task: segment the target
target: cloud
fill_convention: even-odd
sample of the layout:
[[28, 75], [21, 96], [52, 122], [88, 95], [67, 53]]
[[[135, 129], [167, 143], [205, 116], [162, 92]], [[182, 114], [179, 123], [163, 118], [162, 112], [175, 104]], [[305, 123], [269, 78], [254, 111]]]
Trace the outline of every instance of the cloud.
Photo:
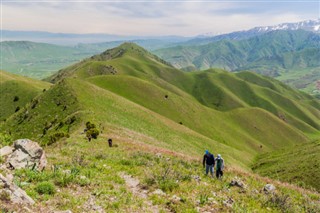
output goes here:
[[7, 1], [2, 3], [2, 25], [3, 29], [19, 30], [34, 30], [56, 32], [81, 33], [103, 33], [127, 35], [183, 35], [187, 36], [200, 34], [205, 32], [224, 33], [239, 30], [248, 29], [252, 27], [277, 24], [285, 22], [293, 22], [308, 19], [316, 19], [319, 15], [319, 3], [313, 2], [295, 2], [291, 3], [285, 2], [258, 2], [216, 1], [212, 2], [206, 1], [131, 1], [87, 1], [65, 1], [45, 2], [37, 1], [13, 2]]

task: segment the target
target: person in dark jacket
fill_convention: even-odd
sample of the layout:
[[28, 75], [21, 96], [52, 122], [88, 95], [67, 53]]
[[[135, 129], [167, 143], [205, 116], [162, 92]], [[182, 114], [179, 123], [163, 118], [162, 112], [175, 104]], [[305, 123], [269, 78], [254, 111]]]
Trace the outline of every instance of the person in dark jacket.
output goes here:
[[219, 153], [216, 159], [215, 158], [216, 164], [216, 175], [217, 179], [221, 179], [223, 175], [224, 164], [224, 160]]
[[214, 174], [215, 159], [213, 154], [212, 154], [207, 150], [206, 149], [203, 159], [203, 167], [207, 168], [206, 169], [206, 175], [208, 175], [209, 170], [211, 175], [213, 177], [214, 177], [213, 172]]

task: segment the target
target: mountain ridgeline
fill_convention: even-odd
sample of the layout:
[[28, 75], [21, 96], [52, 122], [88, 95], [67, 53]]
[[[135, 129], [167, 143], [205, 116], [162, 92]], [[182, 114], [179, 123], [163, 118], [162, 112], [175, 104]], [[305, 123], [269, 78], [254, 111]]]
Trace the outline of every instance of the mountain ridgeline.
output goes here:
[[[29, 138], [48, 145], [52, 144], [64, 137], [78, 138], [87, 121], [95, 123], [103, 135], [113, 135], [120, 141], [132, 141], [170, 150], [192, 156], [200, 156], [206, 148], [222, 154], [229, 165], [251, 171], [252, 164], [258, 155], [262, 153], [271, 152], [300, 144], [308, 144], [310, 140], [319, 138], [320, 122], [320, 102], [312, 96], [293, 89], [277, 80], [251, 72], [244, 72], [232, 73], [218, 69], [209, 69], [204, 71], [184, 72], [173, 67], [166, 62], [137, 45], [132, 43], [125, 43], [120, 46], [91, 57], [61, 70], [46, 80], [54, 84], [47, 91], [38, 93], [32, 96], [32, 101], [13, 114], [6, 116], [0, 127], [2, 132], [10, 133], [13, 138]], [[46, 89], [51, 84], [44, 84]]]
[[[240, 40], [230, 40], [226, 39], [201, 45], [183, 46], [178, 46], [155, 51], [153, 52], [176, 67], [185, 70], [195, 70], [199, 69], [203, 70], [213, 67], [220, 68], [231, 71], [250, 70], [266, 75], [279, 78], [279, 80], [289, 83], [293, 86], [300, 89], [305, 89], [312, 84], [315, 90], [315, 83], [319, 78], [319, 74], [318, 70], [320, 66], [319, 56], [320, 40], [320, 35], [318, 34], [301, 30], [279, 30], [266, 33], [262, 35]], [[308, 92], [313, 91], [309, 87]]]

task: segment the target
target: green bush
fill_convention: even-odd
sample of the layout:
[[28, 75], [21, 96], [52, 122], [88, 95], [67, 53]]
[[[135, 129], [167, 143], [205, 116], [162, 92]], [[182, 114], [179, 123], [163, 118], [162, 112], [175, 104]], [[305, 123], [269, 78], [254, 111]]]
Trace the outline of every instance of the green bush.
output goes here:
[[19, 100], [19, 97], [18, 96], [14, 96], [13, 102], [15, 102]]
[[20, 108], [18, 105], [15, 110], [15, 112], [17, 112], [21, 109]]
[[12, 143], [12, 137], [9, 135], [4, 133], [0, 133], [0, 147], [5, 146], [11, 145]]
[[88, 121], [87, 123], [86, 121], [86, 126], [87, 130], [96, 128], [96, 125]]
[[97, 139], [97, 138], [99, 134], [99, 130], [95, 128], [87, 130], [86, 134], [87, 138], [91, 137], [92, 138]]
[[35, 188], [36, 191], [40, 194], [44, 194], [51, 195], [55, 194], [55, 186], [50, 182], [45, 181], [45, 182], [38, 183]]
[[99, 135], [99, 131], [96, 127], [96, 125], [88, 121], [87, 123], [86, 121], [86, 136], [89, 140], [90, 142], [91, 138], [97, 139], [98, 135]]
[[48, 145], [50, 145], [54, 143], [60, 139], [64, 137], [68, 137], [67, 138], [71, 136], [67, 133], [61, 132], [55, 132], [57, 133], [53, 133], [51, 136], [50, 134], [49, 141], [47, 144]]

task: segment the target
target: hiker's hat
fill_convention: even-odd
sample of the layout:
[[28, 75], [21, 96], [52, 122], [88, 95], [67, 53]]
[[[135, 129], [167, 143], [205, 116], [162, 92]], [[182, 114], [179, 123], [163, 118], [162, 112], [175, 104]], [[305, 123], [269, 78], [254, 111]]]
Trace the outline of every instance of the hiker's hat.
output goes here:
[[219, 160], [221, 158], [221, 154], [218, 154], [217, 157]]
[[205, 154], [208, 154], [210, 152], [207, 150], [206, 149]]

